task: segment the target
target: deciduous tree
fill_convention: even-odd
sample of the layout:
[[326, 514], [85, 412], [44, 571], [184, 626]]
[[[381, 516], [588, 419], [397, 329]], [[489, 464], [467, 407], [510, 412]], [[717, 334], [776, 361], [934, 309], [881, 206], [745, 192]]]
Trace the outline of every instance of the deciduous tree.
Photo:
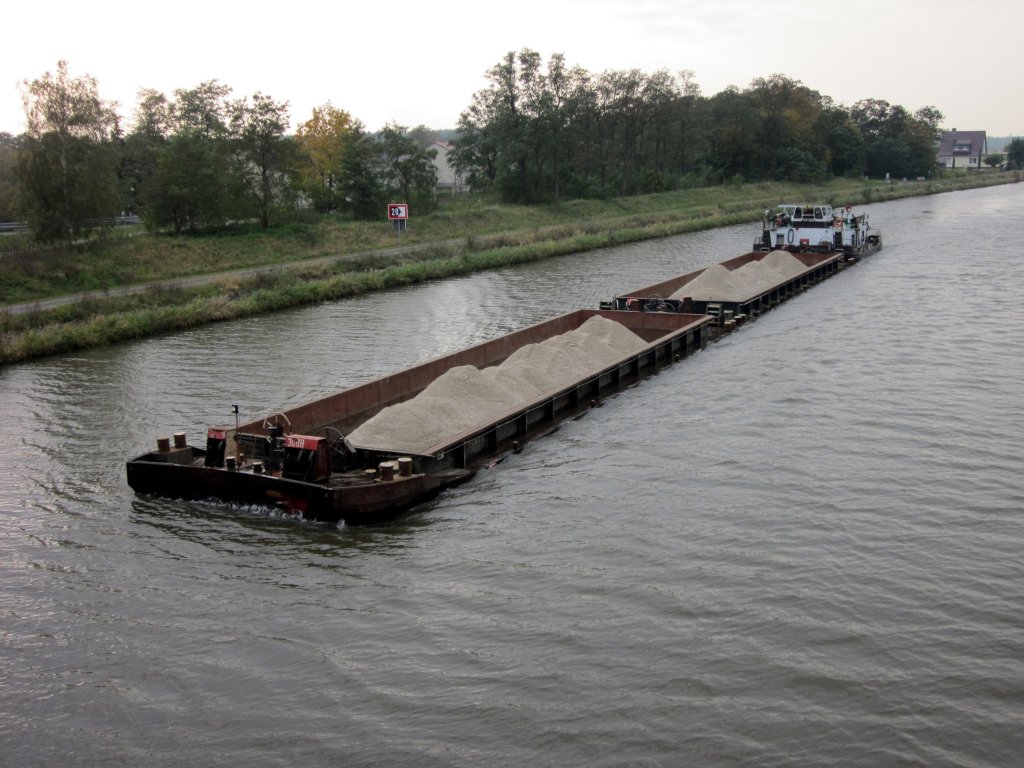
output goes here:
[[388, 202], [382, 179], [381, 159], [378, 143], [364, 132], [357, 121], [351, 138], [344, 146], [340, 181], [344, 207], [357, 219], [371, 220], [379, 218]]
[[275, 102], [270, 96], [256, 92], [250, 102], [243, 98], [232, 105], [231, 124], [239, 170], [239, 177], [243, 180], [257, 210], [261, 227], [268, 228], [270, 223], [270, 213], [275, 201], [281, 197], [288, 185], [288, 175], [294, 154], [292, 144], [284, 139], [289, 125], [288, 102]]
[[1012, 169], [1019, 170], [1024, 168], [1024, 138], [1018, 137], [1013, 137], [1008, 144], [1006, 150], [1008, 166]]
[[295, 137], [299, 149], [298, 172], [302, 189], [309, 197], [315, 209], [321, 212], [332, 212], [344, 207], [341, 183], [346, 148], [349, 143], [359, 140], [363, 128], [348, 112], [337, 108], [329, 102], [320, 107], [315, 107], [311, 118], [299, 126]]
[[0, 132], [0, 221], [8, 222], [20, 219], [18, 174], [17, 173], [20, 142], [19, 138], [7, 132]]
[[243, 215], [241, 202], [244, 192], [236, 171], [228, 127], [231, 88], [212, 79], [190, 89], [177, 89], [168, 104], [166, 113], [170, 134], [159, 146], [156, 174], [143, 184], [142, 199], [147, 226], [155, 227], [172, 226], [176, 232], [198, 232], [201, 228], [221, 226], [230, 218]]
[[55, 74], [47, 72], [39, 79], [23, 82], [23, 100], [28, 128], [20, 157], [19, 172], [24, 208], [32, 228], [38, 238], [45, 241], [68, 240], [118, 212], [117, 157], [118, 120], [113, 104], [100, 98], [96, 79], [90, 76], [73, 77], [69, 74], [67, 62], [60, 60]]
[[436, 150], [424, 149], [408, 136], [405, 128], [397, 124], [388, 124], [380, 133], [381, 155], [384, 182], [390, 190], [401, 196], [402, 202], [407, 202], [416, 210], [423, 211], [430, 210], [434, 205], [435, 188], [437, 181], [437, 173], [433, 161], [436, 156]]
[[134, 213], [141, 211], [144, 206], [144, 190], [149, 188], [158, 171], [160, 153], [169, 139], [171, 130], [171, 105], [164, 94], [152, 89], [143, 89], [139, 91], [133, 127], [124, 138], [119, 175], [124, 209]]

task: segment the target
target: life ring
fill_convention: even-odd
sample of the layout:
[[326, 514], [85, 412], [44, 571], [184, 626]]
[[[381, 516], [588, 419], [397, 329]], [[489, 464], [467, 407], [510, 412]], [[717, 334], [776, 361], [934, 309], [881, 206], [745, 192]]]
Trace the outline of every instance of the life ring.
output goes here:
[[852, 210], [852, 206], [848, 204], [845, 208], [846, 212], [848, 212], [848, 213]]
[[794, 241], [795, 237], [795, 233], [793, 229], [790, 229], [787, 234], [787, 242], [791, 245]]

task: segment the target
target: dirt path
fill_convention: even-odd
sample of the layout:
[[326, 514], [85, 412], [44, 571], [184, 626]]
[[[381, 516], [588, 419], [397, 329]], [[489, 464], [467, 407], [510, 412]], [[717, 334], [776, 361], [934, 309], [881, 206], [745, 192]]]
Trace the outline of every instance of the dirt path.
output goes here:
[[157, 289], [170, 290], [188, 288], [217, 282], [250, 277], [260, 274], [310, 266], [336, 263], [340, 261], [382, 257], [394, 257], [440, 247], [451, 247], [464, 243], [466, 238], [458, 238], [443, 241], [327, 256], [276, 264], [253, 267], [108, 288], [103, 290], [82, 292], [46, 299], [4, 305], [0, 305], [0, 311], [13, 315], [52, 309], [84, 301], [134, 295]]

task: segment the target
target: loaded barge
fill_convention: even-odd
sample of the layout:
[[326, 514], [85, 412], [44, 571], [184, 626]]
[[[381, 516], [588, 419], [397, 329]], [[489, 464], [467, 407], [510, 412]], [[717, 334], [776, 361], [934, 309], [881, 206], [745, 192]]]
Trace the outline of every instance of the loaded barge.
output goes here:
[[804, 267], [795, 274], [752, 288], [748, 291], [724, 288], [698, 293], [692, 289], [696, 281], [711, 270], [721, 268], [738, 275], [740, 269], [765, 260], [769, 256], [768, 252], [752, 251], [707, 268], [696, 270], [601, 302], [601, 308], [613, 310], [652, 312], [680, 312], [707, 315], [713, 319], [716, 328], [728, 330], [773, 308], [785, 300], [835, 274], [844, 267], [844, 256], [839, 253], [800, 252], [789, 255]]
[[[156, 448], [127, 462], [127, 484], [138, 493], [197, 500], [212, 499], [233, 503], [275, 506], [309, 520], [356, 525], [370, 524], [391, 518], [444, 489], [469, 479], [478, 469], [599, 403], [601, 399], [706, 346], [712, 318], [702, 313], [644, 313], [580, 309], [244, 425], [209, 427], [204, 448], [188, 444], [185, 433], [158, 438]], [[397, 446], [363, 445], [347, 436], [386, 408], [412, 399], [445, 373], [464, 365], [482, 369], [499, 365], [517, 351], [575, 330], [594, 317], [615, 322], [638, 336], [638, 348], [594, 370], [579, 373], [575, 379], [433, 445], [413, 451]]]

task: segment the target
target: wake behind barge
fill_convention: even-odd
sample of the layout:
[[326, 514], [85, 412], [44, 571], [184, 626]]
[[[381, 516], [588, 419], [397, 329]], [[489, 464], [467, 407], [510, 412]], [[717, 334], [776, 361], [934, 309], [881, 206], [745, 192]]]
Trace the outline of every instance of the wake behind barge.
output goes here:
[[[276, 506], [310, 520], [357, 525], [370, 524], [391, 518], [444, 489], [469, 479], [482, 466], [597, 404], [603, 398], [704, 347], [709, 338], [710, 316], [687, 313], [638, 313], [581, 309], [253, 422], [235, 427], [210, 427], [204, 448], [188, 445], [184, 433], [158, 439], [157, 448], [127, 462], [127, 483], [136, 492], [173, 498], [212, 499], [235, 503]], [[370, 448], [352, 443], [344, 436], [387, 406], [410, 399], [451, 368], [469, 365], [480, 369], [499, 364], [519, 348], [574, 330], [595, 315], [620, 323], [647, 342], [643, 348], [599, 369], [581, 374], [577, 380], [420, 453]]]

